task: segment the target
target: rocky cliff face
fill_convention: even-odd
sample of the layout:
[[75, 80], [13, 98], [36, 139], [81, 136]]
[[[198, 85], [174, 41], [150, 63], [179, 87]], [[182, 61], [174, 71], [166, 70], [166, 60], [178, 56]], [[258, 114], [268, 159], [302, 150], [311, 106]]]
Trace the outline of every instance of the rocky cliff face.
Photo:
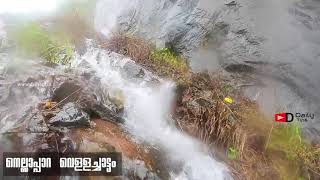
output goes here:
[[[106, 7], [110, 6], [118, 7], [117, 3], [111, 3], [108, 1], [101, 1], [97, 4], [96, 23], [98, 27], [103, 29], [106, 34], [115, 29], [123, 33], [132, 33], [155, 41], [158, 47], [170, 46], [183, 53], [189, 52], [201, 44], [212, 29], [214, 24], [215, 14], [204, 10], [199, 5], [199, 0], [137, 0], [129, 2], [127, 8], [120, 8], [120, 12], [112, 18], [107, 19], [103, 18], [107, 15], [104, 11]], [[117, 22], [114, 23], [115, 18]], [[123, 1], [121, 2], [125, 3], [127, 2]]]

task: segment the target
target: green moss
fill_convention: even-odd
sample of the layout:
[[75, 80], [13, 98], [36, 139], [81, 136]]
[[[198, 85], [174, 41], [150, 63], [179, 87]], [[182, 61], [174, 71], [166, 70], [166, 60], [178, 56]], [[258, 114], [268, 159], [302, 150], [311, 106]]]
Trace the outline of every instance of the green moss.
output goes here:
[[174, 69], [182, 72], [188, 70], [188, 66], [186, 61], [182, 58], [174, 53], [174, 52], [167, 48], [162, 48], [164, 49], [157, 49], [151, 52], [151, 59], [155, 61], [157, 61]]
[[26, 56], [36, 57], [40, 57], [44, 59], [49, 63], [64, 64], [69, 64], [72, 57], [73, 52], [73, 48], [69, 42], [66, 37], [62, 36], [59, 34], [53, 34], [48, 32], [41, 28], [40, 24], [34, 23], [24, 25], [18, 28], [13, 34], [13, 39], [15, 40], [17, 47], [19, 53]]

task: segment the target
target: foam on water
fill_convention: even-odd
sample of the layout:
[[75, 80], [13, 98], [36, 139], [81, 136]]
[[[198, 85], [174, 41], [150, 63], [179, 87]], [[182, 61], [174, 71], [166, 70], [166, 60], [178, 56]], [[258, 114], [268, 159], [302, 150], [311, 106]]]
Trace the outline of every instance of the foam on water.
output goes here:
[[121, 70], [126, 63], [131, 60], [123, 57], [115, 53], [109, 52], [96, 48], [89, 48], [89, 50], [75, 61], [79, 63], [85, 61], [90, 67], [96, 71], [96, 75], [100, 78], [103, 85], [108, 91], [117, 90], [121, 90], [125, 100], [125, 112], [126, 126], [131, 133], [140, 139], [152, 144], [158, 145], [164, 148], [172, 163], [183, 163], [182, 171], [178, 174], [172, 173], [172, 179], [192, 179], [196, 180], [211, 179], [231, 179], [227, 169], [223, 164], [218, 162], [212, 157], [204, 151], [203, 145], [194, 139], [178, 130], [172, 125], [172, 121], [169, 115], [173, 99], [175, 95], [174, 92], [175, 84], [169, 81], [161, 80], [160, 85], [156, 87], [150, 85], [145, 81], [133, 81], [122, 76]]

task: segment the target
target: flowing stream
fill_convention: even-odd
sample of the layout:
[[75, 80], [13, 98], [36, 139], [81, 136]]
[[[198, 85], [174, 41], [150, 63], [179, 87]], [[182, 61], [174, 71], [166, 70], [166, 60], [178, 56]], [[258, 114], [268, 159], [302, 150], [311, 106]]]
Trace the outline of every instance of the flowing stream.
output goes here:
[[[293, 0], [281, 1], [262, 1], [250, 2], [246, 0], [236, 0], [237, 5], [227, 6], [224, 1], [194, 0], [97, 0], [94, 20], [96, 30], [109, 37], [113, 32], [122, 31], [135, 33], [144, 37], [156, 40], [157, 46], [162, 47], [168, 42], [174, 42], [178, 50], [184, 50], [189, 53], [197, 48], [212, 29], [214, 33], [214, 40], [209, 40], [206, 48], [201, 48], [191, 54], [191, 65], [203, 71], [203, 66], [212, 71], [217, 71], [221, 66], [233, 64], [242, 64], [246, 62], [262, 62], [269, 65], [257, 69], [269, 88], [282, 92], [277, 95], [270, 93], [263, 101], [269, 103], [265, 99], [276, 99], [284, 104], [284, 110], [299, 111], [316, 111], [319, 106], [319, 74], [317, 69], [319, 65], [319, 3], [314, 0], [302, 0], [295, 4]], [[205, 146], [195, 139], [185, 134], [175, 127], [170, 116], [175, 94], [175, 84], [170, 81], [160, 79], [149, 72], [141, 79], [133, 79], [127, 76], [123, 72], [125, 64], [133, 61], [118, 54], [95, 47], [89, 39], [87, 50], [81, 55], [77, 54], [72, 63], [74, 68], [94, 71], [107, 93], [119, 93], [123, 96], [125, 127], [135, 138], [137, 142], [145, 142], [164, 150], [171, 179], [181, 180], [232, 179], [228, 168], [222, 163], [218, 162]], [[7, 132], [21, 122], [10, 119], [18, 120], [24, 111], [30, 108], [30, 104], [36, 104], [46, 97], [39, 97], [31, 92], [19, 90], [15, 92], [16, 98], [0, 109], [0, 133]], [[45, 74], [50, 70], [40, 69], [31, 61], [26, 60], [22, 69], [21, 62], [13, 60], [9, 63], [16, 72], [20, 73], [13, 76], [24, 81], [23, 76], [34, 73]], [[1, 50], [0, 73], [8, 64], [9, 56]], [[0, 47], [6, 43], [6, 33], [0, 20]], [[5, 9], [0, 7], [0, 13], [5, 12], [14, 13], [20, 9]], [[308, 125], [319, 129], [319, 120]], [[300, 95], [305, 102], [296, 99], [296, 94]], [[59, 67], [51, 72], [62, 72]], [[154, 83], [152, 79], [158, 79], [160, 83]], [[18, 113], [14, 112], [18, 107], [22, 111]], [[273, 104], [271, 114], [276, 110]], [[309, 104], [312, 108], [303, 108]], [[271, 10], [275, 12], [269, 16]], [[294, 21], [294, 17], [299, 20]]]
[[101, 78], [102, 85], [109, 91], [121, 91], [124, 97], [125, 105], [125, 125], [133, 135], [135, 135], [138, 139], [163, 148], [167, 152], [169, 163], [167, 164], [181, 165], [181, 169], [177, 172], [171, 172], [171, 178], [179, 180], [188, 179], [198, 180], [207, 179], [231, 179], [227, 169], [224, 165], [216, 161], [209, 153], [205, 151], [205, 147], [198, 141], [176, 129], [172, 123], [170, 116], [171, 105], [175, 95], [174, 90], [175, 86], [173, 82], [161, 80], [160, 84], [155, 86], [147, 83], [152, 75], [146, 76], [144, 80], [135, 82], [125, 77], [121, 72], [124, 64], [131, 60], [110, 52], [104, 51], [98, 48], [91, 47], [85, 54], [76, 60], [77, 64], [84, 64], [80, 62], [86, 61], [96, 73], [97, 77]]
[[[115, 53], [109, 52], [103, 50], [89, 45], [87, 51], [82, 55], [76, 55], [72, 63], [74, 68], [81, 69], [83, 64], [87, 64], [86, 68], [94, 70], [102, 85], [106, 92], [116, 92], [120, 91], [123, 96], [125, 105], [124, 110], [125, 126], [131, 134], [135, 136], [137, 141], [149, 143], [163, 150], [167, 160], [166, 164], [170, 175], [170, 179], [184, 180], [185, 179], [195, 180], [212, 179], [232, 179], [226, 166], [222, 163], [218, 162], [204, 145], [195, 139], [185, 134], [176, 128], [170, 116], [173, 103], [175, 96], [175, 83], [161, 79], [157, 86], [153, 83], [149, 83], [153, 78], [151, 73], [147, 73], [144, 79], [140, 81], [133, 80], [123, 74], [122, 71], [124, 65], [131, 60]], [[38, 97], [38, 95], [28, 91], [21, 90], [15, 94], [16, 101], [12, 101], [11, 105], [1, 109], [1, 132], [6, 132], [11, 130], [18, 126], [23, 115], [24, 111], [41, 101], [44, 97]], [[27, 72], [41, 74], [41, 72], [48, 73], [48, 70], [39, 70], [37, 65], [32, 61], [21, 59], [11, 68], [19, 74], [13, 74], [13, 78], [17, 78], [23, 81], [28, 74]], [[111, 27], [113, 27], [118, 13], [113, 16], [104, 16]], [[22, 72], [18, 64], [25, 61], [29, 65], [25, 66], [31, 68], [23, 68]], [[17, 107], [17, 102], [22, 112], [17, 113], [13, 112], [14, 106]], [[98, 27], [102, 32], [107, 33], [112, 31], [107, 27], [102, 28]], [[114, 1], [113, 5], [117, 6], [120, 10], [126, 7]], [[0, 58], [6, 67], [5, 60], [12, 58]], [[1, 30], [1, 36], [5, 36], [5, 32]], [[9, 121], [9, 119], [14, 119], [17, 121]], [[6, 38], [0, 38], [4, 42]], [[43, 94], [40, 88], [36, 88]], [[2, 55], [8, 55], [6, 52]], [[58, 73], [62, 71], [57, 69]]]

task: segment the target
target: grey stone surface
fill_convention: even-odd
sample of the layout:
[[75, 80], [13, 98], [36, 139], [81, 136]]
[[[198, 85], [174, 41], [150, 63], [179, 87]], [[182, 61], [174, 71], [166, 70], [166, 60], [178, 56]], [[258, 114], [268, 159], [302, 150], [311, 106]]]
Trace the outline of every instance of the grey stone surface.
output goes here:
[[145, 74], [145, 70], [139, 65], [135, 63], [132, 61], [128, 61], [121, 70], [121, 73], [128, 78], [132, 79], [133, 78], [143, 78]]
[[76, 104], [72, 103], [67, 103], [69, 104], [64, 105], [62, 110], [54, 117], [49, 120], [49, 124], [55, 126], [78, 127], [86, 127], [90, 126], [90, 118], [88, 114], [80, 109]]
[[[166, 46], [172, 46], [175, 50], [186, 54], [196, 47], [199, 47], [205, 38], [210, 32], [214, 25], [215, 14], [206, 11], [199, 7], [199, 0], [137, 0], [129, 3], [127, 7], [122, 11], [119, 11], [119, 14], [117, 18], [117, 24], [114, 26], [119, 28], [118, 30], [125, 33], [135, 34], [148, 39], [154, 40], [159, 48]], [[108, 26], [105, 16], [105, 10], [110, 2], [106, 1], [102, 1], [96, 6], [98, 7], [96, 16], [97, 24], [101, 27]]]
[[108, 92], [105, 92], [98, 79], [94, 76], [89, 76], [88, 75], [89, 79], [77, 79], [79, 78], [70, 79], [62, 83], [54, 90], [52, 98], [54, 102], [59, 102], [64, 100], [63, 105], [70, 102], [74, 102], [78, 101], [79, 107], [88, 114], [92, 117], [100, 118], [104, 120], [123, 123], [124, 121], [119, 114], [121, 110], [117, 105], [113, 103], [111, 99], [107, 96]]

